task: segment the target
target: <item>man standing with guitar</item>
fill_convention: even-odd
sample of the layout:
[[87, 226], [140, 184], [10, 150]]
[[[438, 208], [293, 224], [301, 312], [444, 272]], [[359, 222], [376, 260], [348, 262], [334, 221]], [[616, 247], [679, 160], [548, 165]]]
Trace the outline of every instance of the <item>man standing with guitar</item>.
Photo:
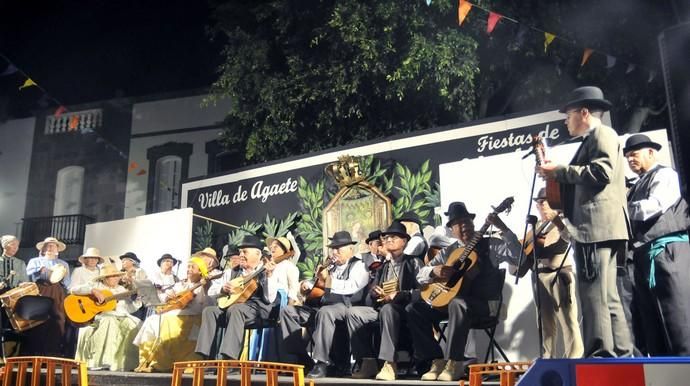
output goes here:
[[251, 325], [261, 325], [270, 320], [274, 315], [274, 309], [280, 305], [276, 301], [277, 289], [274, 281], [269, 279], [275, 267], [274, 263], [269, 261], [264, 264], [261, 259], [264, 243], [255, 235], [246, 235], [239, 246], [241, 259], [240, 270], [229, 270], [225, 271], [222, 279], [214, 281], [208, 291], [208, 296], [217, 298], [219, 305], [225, 306], [228, 298], [234, 299], [234, 295], [242, 294], [237, 301], [224, 308], [217, 305], [207, 307], [203, 309], [201, 326], [195, 351], [206, 358], [210, 358], [217, 328], [226, 327], [225, 332], [217, 345], [220, 356], [224, 359], [238, 359], [242, 351], [245, 327]]
[[623, 357], [632, 355], [633, 347], [616, 284], [617, 258], [622, 262], [625, 257], [625, 248], [629, 235], [629, 223], [626, 205], [625, 162], [617, 134], [613, 129], [602, 124], [601, 119], [603, 112], [611, 109], [611, 103], [605, 99], [602, 91], [598, 87], [587, 86], [573, 90], [568, 101], [559, 111], [566, 114], [566, 124], [571, 137], [583, 137], [583, 141], [569, 165], [559, 165], [546, 161], [535, 169], [542, 178], [555, 180], [561, 184], [560, 194], [566, 220], [564, 226], [574, 243], [575, 257], [578, 270], [578, 289], [582, 304], [584, 351], [585, 357]]
[[[498, 298], [503, 287], [504, 276], [497, 267], [501, 261], [508, 261], [515, 264], [520, 253], [521, 246], [516, 236], [494, 212], [486, 218], [484, 230], [491, 224], [501, 231], [501, 238], [483, 238], [475, 230], [473, 221], [475, 214], [469, 213], [463, 202], [452, 202], [445, 214], [450, 218], [446, 226], [450, 228], [453, 235], [458, 240], [441, 251], [427, 266], [420, 269], [416, 279], [422, 285], [429, 285], [434, 282], [448, 281], [458, 272], [453, 266], [445, 264], [453, 252], [461, 248], [474, 248], [477, 257], [476, 266], [468, 270], [463, 277], [464, 282], [457, 295], [444, 307], [434, 307], [424, 300], [419, 300], [406, 306], [407, 318], [413, 341], [415, 359], [421, 362], [432, 361], [430, 370], [422, 375], [421, 380], [457, 381], [463, 376], [465, 348], [472, 320], [491, 315], [489, 302]], [[445, 332], [446, 340], [445, 353], [434, 336], [432, 326], [445, 319], [449, 321]], [[499, 207], [505, 206], [507, 199]]]

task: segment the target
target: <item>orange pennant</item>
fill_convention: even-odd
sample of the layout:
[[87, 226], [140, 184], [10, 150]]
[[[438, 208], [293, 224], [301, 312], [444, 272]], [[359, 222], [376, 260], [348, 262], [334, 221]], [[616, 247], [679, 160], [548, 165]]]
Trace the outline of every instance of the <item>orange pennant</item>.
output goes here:
[[590, 48], [585, 48], [583, 54], [581, 62], [581, 67], [585, 65], [594, 51]]
[[458, 21], [459, 25], [463, 25], [462, 24], [470, 11], [472, 7], [472, 4], [464, 0], [459, 0], [458, 13]]
[[139, 170], [136, 174], [137, 176], [141, 176], [146, 174], [146, 170], [143, 169]]
[[546, 32], [545, 31], [544, 51], [546, 54], [549, 45], [552, 43], [556, 36], [553, 34]]
[[70, 117], [68, 125], [68, 131], [72, 132], [77, 130], [77, 127], [79, 123], [79, 116], [77, 115], [72, 115], [74, 116]]
[[133, 171], [135, 169], [139, 167], [138, 163], [134, 161], [133, 160], [130, 164], [129, 169], [129, 171]]
[[487, 22], [487, 34], [491, 34], [497, 24], [503, 16], [497, 13], [493, 12], [489, 12], [489, 14]]

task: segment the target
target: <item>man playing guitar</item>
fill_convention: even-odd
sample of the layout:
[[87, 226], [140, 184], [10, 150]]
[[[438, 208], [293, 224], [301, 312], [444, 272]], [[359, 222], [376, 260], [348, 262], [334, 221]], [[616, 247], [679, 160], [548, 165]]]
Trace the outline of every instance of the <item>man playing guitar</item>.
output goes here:
[[[503, 277], [497, 266], [502, 261], [516, 261], [521, 247], [517, 238], [496, 214], [487, 216], [486, 222], [495, 226], [502, 231], [501, 238], [483, 238], [475, 245], [478, 256], [477, 266], [467, 271], [464, 278], [465, 282], [456, 297], [452, 299], [446, 308], [434, 308], [422, 299], [414, 302], [407, 307], [407, 319], [413, 340], [415, 360], [422, 362], [431, 362], [431, 369], [422, 375], [421, 380], [458, 381], [463, 375], [465, 370], [463, 365], [466, 344], [472, 319], [490, 315], [489, 301], [496, 299], [496, 293], [502, 291]], [[422, 285], [436, 281], [446, 281], [455, 274], [455, 268], [444, 264], [454, 249], [465, 247], [476, 234], [473, 221], [475, 214], [469, 213], [463, 202], [452, 202], [445, 214], [450, 218], [446, 226], [450, 228], [454, 237], [458, 240], [444, 249], [425, 267], [421, 268], [417, 276], [418, 282]], [[443, 352], [433, 333], [434, 324], [448, 318], [448, 326], [445, 331], [447, 343]]]

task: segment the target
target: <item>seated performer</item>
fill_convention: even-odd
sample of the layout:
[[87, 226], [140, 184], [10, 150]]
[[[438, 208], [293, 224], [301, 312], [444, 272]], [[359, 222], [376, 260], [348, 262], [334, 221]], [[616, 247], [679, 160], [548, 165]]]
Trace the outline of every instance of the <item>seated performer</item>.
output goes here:
[[[488, 316], [490, 312], [489, 299], [502, 289], [502, 276], [497, 267], [501, 261], [515, 261], [519, 255], [521, 246], [517, 238], [495, 214], [490, 214], [486, 220], [502, 231], [502, 239], [492, 238], [482, 238], [477, 244], [474, 250], [479, 256], [475, 267], [469, 270], [464, 277], [462, 286], [457, 296], [448, 304], [447, 308], [433, 308], [422, 299], [409, 304], [407, 308], [407, 319], [414, 346], [414, 356], [416, 360], [425, 362], [432, 361], [430, 370], [420, 378], [424, 380], [457, 381], [464, 375], [464, 353], [472, 319]], [[473, 219], [475, 215], [468, 212], [463, 202], [452, 202], [446, 214], [450, 217], [447, 224], [457, 241], [446, 248], [430, 262], [428, 266], [422, 268], [417, 276], [419, 283], [423, 285], [435, 281], [447, 281], [456, 272], [453, 267], [444, 265], [450, 254], [456, 249], [465, 246], [475, 235]], [[445, 331], [447, 343], [443, 352], [433, 333], [433, 325], [448, 318], [448, 325]]]
[[196, 336], [201, 326], [201, 312], [208, 303], [204, 288], [207, 271], [206, 263], [200, 257], [194, 257], [189, 260], [187, 268], [187, 278], [174, 284], [172, 288], [164, 291], [160, 296], [161, 301], [167, 304], [158, 307], [157, 314], [148, 317], [133, 342], [139, 349], [139, 366], [133, 371], [138, 372], [168, 372], [172, 370], [173, 363], [177, 361], [189, 361], [202, 359], [195, 353], [196, 341]]
[[[288, 300], [287, 304], [292, 305], [298, 302], [299, 288], [299, 270], [291, 258], [294, 254], [294, 249], [289, 239], [285, 237], [272, 238], [268, 237], [266, 241], [271, 254], [271, 259], [276, 265], [272, 275], [275, 277], [277, 287], [282, 288], [287, 290]], [[281, 281], [287, 278], [286, 282]]]
[[86, 362], [90, 370], [128, 371], [134, 368], [137, 362], [137, 348], [132, 342], [138, 331], [141, 324], [141, 320], [132, 315], [138, 308], [132, 301], [126, 288], [118, 284], [124, 273], [117, 270], [115, 266], [108, 264], [101, 269], [101, 273], [96, 280], [73, 289], [72, 293], [76, 295], [91, 295], [98, 303], [102, 303], [107, 296], [116, 295], [127, 296], [118, 300], [115, 310], [103, 312], [97, 315], [90, 325], [80, 328], [75, 359]]
[[157, 261], [157, 265], [159, 266], [160, 270], [152, 275], [151, 282], [163, 293], [179, 281], [178, 277], [173, 272], [173, 267], [179, 263], [179, 260], [175, 259], [171, 254], [165, 253]]
[[[351, 341], [352, 353], [356, 360], [363, 359], [358, 372], [353, 373], [353, 378], [370, 378], [376, 375], [376, 379], [381, 380], [391, 381], [396, 379], [396, 351], [401, 334], [401, 330], [406, 329], [406, 317], [405, 308], [412, 298], [414, 293], [419, 287], [416, 277], [423, 264], [419, 257], [407, 255], [403, 252], [410, 238], [404, 226], [398, 222], [393, 222], [389, 228], [381, 234], [385, 241], [388, 253], [385, 262], [381, 268], [376, 271], [376, 276], [367, 301], [368, 306], [351, 307], [347, 322]], [[385, 362], [380, 372], [371, 345], [372, 341], [368, 325], [373, 324], [377, 319], [380, 324], [380, 346], [377, 357]], [[402, 336], [409, 336], [408, 332]]]
[[[321, 269], [317, 275], [317, 287], [320, 280], [324, 282], [325, 293], [319, 302], [321, 306], [318, 310], [310, 306], [288, 306], [280, 311], [280, 321], [283, 344], [287, 353], [295, 355], [309, 366], [312, 362], [309, 358], [306, 351], [306, 344], [302, 338], [302, 326], [314, 325], [312, 359], [316, 362], [308, 377], [313, 378], [321, 378], [326, 376], [326, 370], [335, 333], [335, 321], [345, 322], [351, 305], [359, 305], [363, 302], [365, 289], [369, 280], [369, 275], [364, 264], [359, 256], [354, 255], [354, 246], [357, 242], [352, 240], [350, 233], [346, 231], [338, 231], [330, 238], [331, 242], [328, 246], [332, 252], [333, 256], [329, 258], [329, 264]], [[303, 289], [310, 288], [303, 283]]]
[[130, 290], [134, 289], [134, 282], [137, 280], [143, 280], [147, 279], [146, 273], [140, 266], [140, 260], [136, 254], [132, 252], [127, 252], [119, 257], [122, 264], [122, 271], [126, 273], [121, 277], [121, 284], [125, 287]]
[[69, 265], [63, 260], [58, 258], [58, 254], [66, 249], [66, 245], [54, 237], [48, 237], [43, 241], [36, 244], [36, 248], [40, 251], [39, 256], [29, 260], [27, 267], [27, 274], [32, 281], [36, 282], [41, 296], [45, 296], [53, 299], [53, 317], [44, 323], [26, 332], [24, 342], [21, 346], [21, 355], [33, 355], [64, 356], [66, 349], [65, 345], [66, 319], [63, 305], [66, 289], [70, 284]]
[[[584, 351], [578, 317], [573, 258], [565, 255], [568, 249], [569, 242], [562, 238], [556, 224], [559, 214], [551, 208], [546, 198], [546, 189], [542, 188], [534, 199], [541, 220], [536, 227], [538, 231], [536, 248], [539, 259], [538, 266], [538, 272], [532, 276], [533, 281], [540, 292], [541, 314], [543, 329], [543, 358], [556, 358], [555, 351], [556, 343], [562, 336], [565, 358], [582, 358]], [[534, 260], [525, 257], [522, 271], [526, 271], [531, 268]], [[524, 243], [532, 243], [529, 239]]]
[[[242, 259], [241, 270], [231, 270], [225, 271], [222, 280], [213, 281], [208, 291], [208, 295], [217, 299], [218, 305], [205, 307], [202, 313], [202, 324], [197, 342], [195, 352], [209, 359], [213, 351], [214, 340], [218, 328], [226, 327], [225, 333], [217, 344], [219, 356], [224, 359], [238, 359], [243, 349], [244, 331], [246, 326], [262, 326], [270, 323], [275, 318], [279, 305], [279, 300], [276, 295], [278, 289], [272, 276], [275, 264], [269, 261], [264, 264], [261, 259], [264, 244], [256, 235], [246, 235], [239, 246]], [[255, 273], [256, 288], [249, 296], [244, 302], [229, 303], [230, 295], [242, 293], [244, 289], [252, 286], [236, 286], [232, 279], [246, 278]], [[220, 308], [227, 303], [227, 308]]]
[[239, 255], [239, 250], [236, 245], [228, 245], [224, 247], [224, 254], [221, 266], [222, 271], [238, 268], [240, 264], [241, 259]]
[[100, 251], [96, 248], [87, 248], [86, 252], [81, 256], [78, 259], [82, 265], [73, 270], [69, 290], [79, 287], [92, 281], [99, 275], [100, 271], [98, 265], [104, 263], [104, 258], [100, 255]]
[[19, 248], [19, 241], [14, 235], [3, 235], [0, 239], [0, 243], [2, 247], [2, 255], [0, 258], [0, 283], [4, 283], [4, 285], [0, 292], [15, 288], [19, 283], [28, 282], [29, 280], [26, 270], [26, 263], [15, 255]]
[[369, 252], [361, 253], [362, 260], [365, 264], [368, 270], [370, 270], [378, 265], [382, 264], [382, 257], [385, 256], [381, 254], [382, 247], [381, 232], [379, 229], [374, 231], [370, 232], [365, 242], [369, 248]]

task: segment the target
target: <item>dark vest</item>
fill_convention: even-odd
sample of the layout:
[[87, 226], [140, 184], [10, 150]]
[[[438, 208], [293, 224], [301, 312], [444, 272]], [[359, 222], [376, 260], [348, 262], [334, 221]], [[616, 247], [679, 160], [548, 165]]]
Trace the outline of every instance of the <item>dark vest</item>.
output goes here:
[[[398, 294], [395, 298], [395, 303], [405, 304], [411, 301], [414, 294], [420, 287], [416, 277], [418, 272], [417, 267], [423, 267], [423, 262], [419, 257], [407, 255], [402, 256], [402, 263], [398, 279]], [[378, 286], [382, 285], [388, 275], [389, 270], [393, 268], [391, 261], [386, 261], [381, 268], [377, 271], [374, 283]], [[369, 297], [367, 300], [367, 305], [377, 307], [382, 305]]]
[[[365, 295], [368, 285], [351, 295], [344, 295], [331, 293], [330, 289], [326, 289], [324, 295], [321, 300], [321, 305], [328, 305], [342, 303], [348, 306], [352, 306], [363, 305], [365, 300]], [[361, 260], [358, 256], [353, 256], [348, 262], [345, 270], [339, 279], [348, 281], [351, 270], [356, 263]]]
[[489, 238], [484, 237], [480, 240], [475, 247], [475, 251], [478, 255], [478, 260], [476, 266], [471, 269], [477, 271], [474, 276], [464, 278], [469, 280], [468, 284], [464, 282], [459, 294], [462, 297], [471, 297], [484, 300], [489, 300], [496, 299], [503, 287], [503, 276], [498, 268], [494, 266], [490, 258]]
[[[632, 245], [633, 249], [637, 249], [658, 238], [669, 234], [687, 230], [690, 225], [690, 220], [687, 214], [687, 204], [682, 197], [670, 207], [670, 208], [660, 215], [649, 219], [645, 221], [632, 221], [632, 227], [634, 238]], [[659, 166], [642, 175], [638, 181], [628, 192], [628, 202], [637, 201], [647, 198], [649, 196], [650, 186], [659, 170], [664, 166]]]

